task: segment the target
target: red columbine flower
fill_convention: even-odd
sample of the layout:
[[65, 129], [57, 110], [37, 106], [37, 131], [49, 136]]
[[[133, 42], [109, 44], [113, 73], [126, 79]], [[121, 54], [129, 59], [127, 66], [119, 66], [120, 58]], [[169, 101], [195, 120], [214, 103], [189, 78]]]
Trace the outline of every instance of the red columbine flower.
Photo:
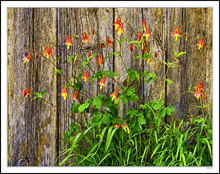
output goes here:
[[[91, 50], [88, 55], [88, 58], [92, 55]], [[90, 57], [89, 62], [91, 59]]]
[[100, 66], [103, 62], [103, 58], [101, 54], [99, 54], [98, 57], [98, 63]]
[[78, 97], [79, 92], [77, 91], [75, 91], [75, 93], [73, 97], [73, 98], [75, 101]]
[[51, 48], [48, 44], [46, 47], [46, 49], [44, 53], [44, 57], [46, 55], [48, 59], [52, 54], [53, 57], [52, 50], [52, 46]]
[[102, 85], [103, 86], [107, 87], [106, 86], [105, 84], [106, 76], [104, 75], [101, 80], [101, 81], [96, 84], [99, 84], [100, 85], [100, 89], [102, 89]]
[[204, 94], [204, 99], [206, 102], [207, 98], [207, 94]]
[[203, 42], [204, 44], [204, 37], [202, 37], [199, 43], [195, 45], [199, 46], [199, 49], [204, 47]]
[[145, 29], [146, 25], [146, 18], [144, 16], [142, 22], [142, 27], [144, 27]]
[[73, 68], [75, 66], [76, 62], [78, 59], [78, 54], [77, 54], [74, 59], [73, 64]]
[[204, 92], [203, 81], [197, 86], [201, 89], [199, 90], [203, 90]]
[[102, 47], [103, 43], [100, 43], [100, 49], [102, 49]]
[[61, 94], [59, 95], [62, 95], [65, 101], [67, 97], [67, 96], [71, 94], [67, 93], [67, 91], [65, 87], [66, 86], [61, 86]]
[[194, 94], [194, 96], [198, 99], [200, 96], [201, 98], [202, 93], [200, 89], [199, 85], [198, 85]]
[[120, 126], [118, 123], [112, 127], [116, 128], [119, 128]]
[[125, 32], [123, 28], [123, 24], [122, 22], [119, 26], [119, 28], [115, 31], [117, 32], [118, 30], [120, 36], [123, 32]]
[[24, 62], [22, 63], [24, 63], [28, 62], [31, 57], [32, 52], [30, 52], [30, 54], [22, 59]]
[[189, 118], [190, 123], [192, 124], [192, 118]]
[[120, 16], [117, 16], [116, 22], [112, 25], [116, 25], [115, 26], [116, 31], [119, 26], [121, 22], [121, 20]]
[[88, 74], [88, 70], [84, 72], [84, 74], [81, 79], [85, 78], [84, 79], [84, 83], [85, 82], [89, 79]]
[[109, 36], [106, 36], [106, 42], [109, 48], [111, 44], [112, 46], [113, 44], [112, 42], [109, 38]]
[[151, 35], [153, 37], [150, 32], [150, 28], [148, 27], [147, 27], [144, 34], [142, 35], [146, 37], [146, 42]]
[[36, 58], [36, 60], [39, 56], [39, 53], [37, 53]]
[[130, 51], [133, 52], [133, 44], [130, 44]]
[[175, 41], [176, 39], [177, 41], [177, 37], [181, 37], [183, 35], [180, 35], [179, 31], [179, 27], [175, 26], [175, 30], [173, 35], [172, 36], [172, 37], [176, 37]]
[[63, 44], [67, 45], [67, 50], [68, 50], [70, 45], [74, 45], [72, 42], [72, 36], [70, 35], [68, 35], [67, 41], [64, 43]]
[[155, 57], [157, 57], [157, 52], [155, 52]]
[[94, 28], [92, 31], [92, 35], [94, 35]]
[[87, 37], [86, 32], [83, 32], [82, 35], [83, 35], [83, 39], [82, 42], [86, 45], [87, 45], [90, 39]]
[[137, 35], [137, 40], [140, 41], [141, 39], [141, 32], [138, 32]]
[[117, 101], [117, 97], [119, 90], [118, 86], [115, 91], [114, 90], [113, 94], [109, 95], [112, 96], [112, 100], [116, 99]]
[[116, 80], [117, 79], [113, 78], [113, 84], [115, 84]]
[[21, 93], [24, 93], [24, 97], [27, 97], [27, 95], [30, 95], [31, 97], [30, 88], [28, 85], [27, 88]]
[[185, 39], [187, 42], [188, 38], [188, 35], [186, 34]]

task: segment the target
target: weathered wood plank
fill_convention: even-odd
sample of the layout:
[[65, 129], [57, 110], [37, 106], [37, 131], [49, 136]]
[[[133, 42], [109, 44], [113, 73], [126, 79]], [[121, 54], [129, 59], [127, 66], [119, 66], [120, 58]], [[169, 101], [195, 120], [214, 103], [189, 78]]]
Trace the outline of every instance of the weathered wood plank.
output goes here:
[[[144, 8], [143, 11], [143, 17], [146, 17], [147, 25], [148, 26], [149, 26], [153, 36], [153, 38], [150, 38], [150, 50], [153, 56], [152, 58], [153, 60], [148, 63], [146, 61], [144, 65], [144, 70], [147, 70], [146, 69], [151, 73], [156, 73], [157, 79], [152, 80], [151, 82], [147, 84], [144, 81], [144, 102], [152, 101], [156, 99], [159, 99], [162, 87], [162, 83], [161, 78], [164, 78], [165, 73], [165, 65], [161, 62], [165, 60], [163, 50], [163, 8]], [[162, 97], [161, 99], [164, 100], [165, 98], [165, 88], [164, 86]], [[156, 50], [157, 54], [157, 57], [154, 57], [155, 53]]]
[[[186, 91], [191, 84], [194, 86], [198, 85], [203, 80], [205, 89], [212, 89], [212, 79], [209, 74], [206, 79], [206, 61], [209, 66], [212, 61], [212, 56], [210, 55], [212, 48], [211, 39], [212, 33], [210, 28], [207, 32], [207, 27], [210, 27], [212, 18], [210, 12], [206, 16], [207, 10], [203, 8], [187, 8], [183, 9], [179, 8], [169, 8], [165, 10], [165, 26], [166, 36], [167, 62], [171, 62], [174, 61], [173, 56], [173, 51], [172, 51], [176, 44], [175, 40], [172, 36], [175, 26], [179, 26], [181, 34], [188, 33], [189, 35], [188, 41], [185, 41], [185, 37], [181, 37], [179, 42], [177, 40], [176, 51], [178, 52], [190, 42], [192, 42], [192, 44], [184, 49], [182, 49], [188, 53], [183, 56], [182, 55], [176, 63], [180, 66], [175, 68], [170, 69], [168, 75], [168, 79], [170, 79], [175, 83], [167, 87], [167, 99], [168, 101], [183, 92]], [[197, 99], [190, 93], [181, 96], [171, 101], [171, 105], [176, 108], [176, 118], [185, 113], [189, 113], [195, 116], [202, 114], [200, 109], [195, 107], [195, 105], [200, 105]], [[197, 44], [201, 38], [201, 37], [205, 37], [205, 47], [198, 50]], [[195, 87], [191, 89], [195, 92]], [[195, 39], [199, 35], [200, 38]]]
[[[21, 9], [9, 9], [9, 35], [12, 34], [9, 38], [9, 42], [11, 45], [9, 47], [9, 52], [10, 56], [8, 58], [9, 62], [8, 67], [10, 73], [8, 77], [12, 80], [14, 78], [17, 83], [19, 88], [11, 82], [9, 84], [9, 95], [13, 96], [9, 101], [9, 146], [9, 165], [53, 165], [56, 157], [56, 108], [50, 106], [42, 101], [39, 103], [36, 101], [31, 101], [30, 97], [25, 98], [20, 92], [24, 90], [28, 84], [33, 89], [32, 94], [33, 97], [35, 92], [43, 92], [44, 88], [47, 91], [43, 98], [56, 105], [56, 78], [52, 76], [55, 69], [52, 65], [41, 56], [35, 59], [37, 53], [43, 53], [47, 44], [52, 45], [49, 34], [56, 40], [56, 13], [55, 9], [31, 9], [23, 8]], [[29, 62], [23, 65], [22, 58], [27, 55], [24, 54], [32, 51], [33, 53]], [[56, 56], [55, 52], [52, 53]]]
[[[124, 65], [120, 57], [121, 56], [116, 55], [114, 60], [115, 72], [120, 75], [116, 80], [118, 80], [123, 86], [127, 86], [127, 77], [126, 68], [138, 71], [140, 74], [141, 68], [141, 59], [139, 59], [133, 60], [136, 56], [141, 54], [140, 50], [138, 50], [134, 45], [133, 47], [133, 51], [131, 54], [130, 49], [130, 44], [127, 42], [137, 40], [137, 28], [140, 28], [142, 23], [142, 12], [141, 8], [116, 8], [115, 11], [115, 16], [114, 23], [116, 20], [118, 15], [119, 17], [120, 15], [121, 21], [124, 25], [124, 27], [125, 33], [122, 33], [121, 38], [118, 33], [119, 32], [115, 32], [115, 40], [120, 40], [121, 40], [127, 36], [129, 36], [129, 38], [124, 41], [120, 49], [120, 44], [116, 41], [115, 44], [115, 50], [121, 52], [122, 58], [125, 64], [125, 67]], [[138, 82], [136, 79], [133, 83], [130, 79], [129, 86], [133, 85], [135, 86], [136, 94], [138, 94]], [[121, 116], [125, 115], [126, 109], [126, 105], [121, 103], [120, 108], [121, 112], [120, 114]], [[129, 102], [129, 106], [130, 110], [133, 107], [137, 107], [135, 103], [131, 102]], [[143, 86], [142, 84], [140, 90], [143, 91]], [[128, 22], [130, 26], [126, 26]], [[141, 98], [142, 100], [142, 95]]]

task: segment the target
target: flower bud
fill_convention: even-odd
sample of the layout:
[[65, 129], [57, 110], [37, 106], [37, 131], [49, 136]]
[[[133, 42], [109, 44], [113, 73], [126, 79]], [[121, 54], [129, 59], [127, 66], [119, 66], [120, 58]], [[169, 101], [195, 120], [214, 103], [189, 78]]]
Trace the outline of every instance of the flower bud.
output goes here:
[[141, 39], [141, 32], [138, 32], [137, 35], [137, 40], [140, 41]]
[[157, 52], [155, 52], [155, 57], [157, 57]]
[[133, 52], [133, 44], [130, 44], [130, 51]]
[[92, 31], [92, 35], [94, 35], [94, 28]]

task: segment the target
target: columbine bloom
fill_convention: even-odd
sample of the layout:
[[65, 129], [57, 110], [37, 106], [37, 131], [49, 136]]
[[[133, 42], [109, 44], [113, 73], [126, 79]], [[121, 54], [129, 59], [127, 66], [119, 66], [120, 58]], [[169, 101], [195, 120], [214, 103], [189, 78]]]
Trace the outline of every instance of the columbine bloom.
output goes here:
[[44, 57], [46, 55], [48, 59], [52, 54], [53, 57], [52, 51], [52, 47], [48, 47], [50, 46], [48, 45], [47, 44], [46, 49], [44, 53]]
[[140, 41], [141, 39], [141, 32], [138, 32], [137, 35], [137, 40]]
[[155, 57], [157, 57], [157, 52], [155, 52]]
[[100, 49], [102, 49], [102, 47], [103, 43], [100, 43]]
[[192, 118], [189, 118], [190, 123], [192, 124]]
[[116, 128], [119, 128], [120, 126], [118, 123], [112, 127]]
[[84, 83], [85, 82], [89, 79], [88, 74], [88, 70], [84, 72], [84, 74], [81, 79], [85, 78], [84, 79]]
[[130, 44], [130, 51], [133, 52], [133, 44]]
[[113, 84], [115, 84], [116, 80], [117, 79], [113, 78]]
[[116, 22], [112, 25], [116, 25], [115, 26], [116, 31], [119, 26], [121, 22], [121, 20], [120, 16], [117, 16]]
[[100, 53], [98, 56], [98, 63], [100, 66], [103, 62], [103, 57]]
[[113, 44], [112, 42], [109, 38], [109, 36], [106, 36], [106, 42], [109, 48], [111, 44], [112, 46]]
[[185, 39], [187, 42], [188, 38], [188, 35], [186, 34]]
[[204, 99], [206, 102], [207, 98], [207, 94], [204, 94]]
[[201, 89], [199, 90], [203, 90], [204, 92], [203, 81], [197, 86]]
[[63, 44], [67, 45], [67, 50], [68, 50], [70, 45], [74, 45], [72, 42], [72, 36], [70, 35], [68, 35], [67, 41]]
[[204, 47], [203, 42], [204, 44], [204, 37], [202, 37], [199, 43], [195, 45], [199, 46], [199, 49]]
[[[88, 58], [92, 55], [91, 50], [88, 55]], [[89, 62], [91, 59], [90, 57]]]
[[21, 93], [24, 93], [24, 97], [27, 97], [29, 94], [31, 97], [30, 88], [28, 85], [27, 88]]
[[146, 25], [146, 18], [144, 16], [142, 22], [142, 27], [144, 27], [145, 29]]
[[101, 80], [101, 81], [96, 84], [99, 84], [100, 85], [100, 89], [102, 89], [102, 85], [103, 86], [107, 87], [106, 86], [105, 84], [106, 76], [104, 75]]
[[82, 42], [86, 45], [87, 45], [90, 39], [87, 37], [86, 32], [83, 32], [82, 35], [83, 35], [83, 39]]
[[113, 94], [109, 95], [112, 97], [112, 102], [114, 99], [117, 100], [117, 97], [119, 90], [118, 86], [115, 91], [114, 90]]
[[77, 91], [75, 91], [75, 93], [73, 97], [73, 98], [75, 101], [78, 97], [79, 92]]
[[194, 94], [194, 96], [198, 99], [200, 96], [201, 98], [202, 93], [199, 86], [198, 85]]
[[142, 35], [146, 37], [146, 42], [150, 36], [153, 37], [150, 32], [150, 28], [148, 27], [147, 27], [144, 34]]
[[31, 57], [32, 52], [30, 52], [30, 54], [22, 59], [24, 62], [22, 63], [24, 63], [28, 62]]
[[94, 35], [94, 28], [92, 31], [92, 35]]
[[36, 58], [36, 60], [39, 56], [39, 53], [37, 53]]
[[120, 36], [123, 32], [125, 32], [123, 28], [123, 24], [122, 22], [119, 26], [119, 28], [115, 31], [117, 32], [118, 30]]
[[175, 26], [175, 30], [173, 35], [172, 36], [172, 37], [176, 37], [175, 41], [176, 39], [177, 41], [177, 37], [181, 37], [183, 35], [180, 35], [179, 31], [179, 27]]
[[65, 87], [66, 86], [61, 86], [61, 94], [63, 97], [65, 101], [68, 95], [69, 95], [71, 94], [67, 93], [67, 91]]

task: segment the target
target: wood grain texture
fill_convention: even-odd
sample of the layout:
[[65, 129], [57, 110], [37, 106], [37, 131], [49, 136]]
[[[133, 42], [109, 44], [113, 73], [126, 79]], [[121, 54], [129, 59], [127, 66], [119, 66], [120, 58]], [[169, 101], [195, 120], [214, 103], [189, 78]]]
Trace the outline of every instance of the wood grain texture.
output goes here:
[[[173, 51], [172, 51], [176, 44], [176, 50], [178, 52], [190, 42], [193, 42], [183, 50], [188, 53], [182, 56], [181, 56], [177, 62], [177, 64], [180, 67], [171, 68], [168, 74], [168, 79], [170, 79], [175, 83], [167, 87], [167, 99], [169, 100], [188, 89], [190, 85], [197, 86], [202, 80], [204, 83], [204, 87], [210, 94], [210, 89], [212, 89], [212, 80], [209, 70], [209, 74], [206, 70], [212, 61], [212, 41], [211, 43], [212, 35], [212, 31], [211, 27], [212, 21], [212, 13], [211, 9], [199, 8], [169, 8], [165, 10], [165, 22], [166, 42], [167, 58], [167, 62], [173, 62]], [[195, 105], [201, 105], [198, 101], [193, 95], [192, 93], [188, 93], [171, 101], [171, 105], [176, 108], [176, 118], [185, 113], [189, 113], [195, 116], [202, 114], [201, 109], [195, 107]], [[175, 26], [179, 26], [181, 34], [185, 33], [189, 33], [189, 38], [187, 42], [185, 40], [185, 35], [176, 43], [175, 40], [172, 36]], [[196, 45], [202, 37], [205, 37], [204, 47], [199, 50]], [[191, 89], [195, 92], [195, 87]], [[208, 102], [211, 103], [210, 97]], [[199, 39], [195, 39], [198, 35]]]
[[[10, 55], [8, 58], [9, 62], [8, 67], [9, 72], [8, 76], [9, 80], [14, 78], [18, 85], [14, 86], [13, 81], [9, 82], [9, 96], [12, 96], [9, 101], [8, 113], [9, 119], [8, 118], [9, 132], [9, 165], [25, 165], [44, 166], [53, 165], [56, 157], [56, 108], [52, 107], [44, 102], [31, 101], [30, 97], [25, 98], [20, 92], [24, 90], [28, 84], [32, 89], [33, 87], [32, 96], [36, 92], [42, 92], [46, 88], [46, 92], [44, 98], [56, 105], [56, 83], [57, 85], [56, 78], [52, 76], [55, 71], [55, 69], [50, 63], [40, 56], [36, 60], [35, 57], [37, 53], [43, 53], [47, 44], [52, 45], [49, 34], [56, 40], [56, 13], [55, 9], [32, 9], [24, 8], [20, 9], [9, 9], [9, 17], [8, 22], [9, 26], [9, 42], [8, 51]], [[23, 64], [22, 58], [26, 56], [32, 51], [33, 53], [29, 63]]]

